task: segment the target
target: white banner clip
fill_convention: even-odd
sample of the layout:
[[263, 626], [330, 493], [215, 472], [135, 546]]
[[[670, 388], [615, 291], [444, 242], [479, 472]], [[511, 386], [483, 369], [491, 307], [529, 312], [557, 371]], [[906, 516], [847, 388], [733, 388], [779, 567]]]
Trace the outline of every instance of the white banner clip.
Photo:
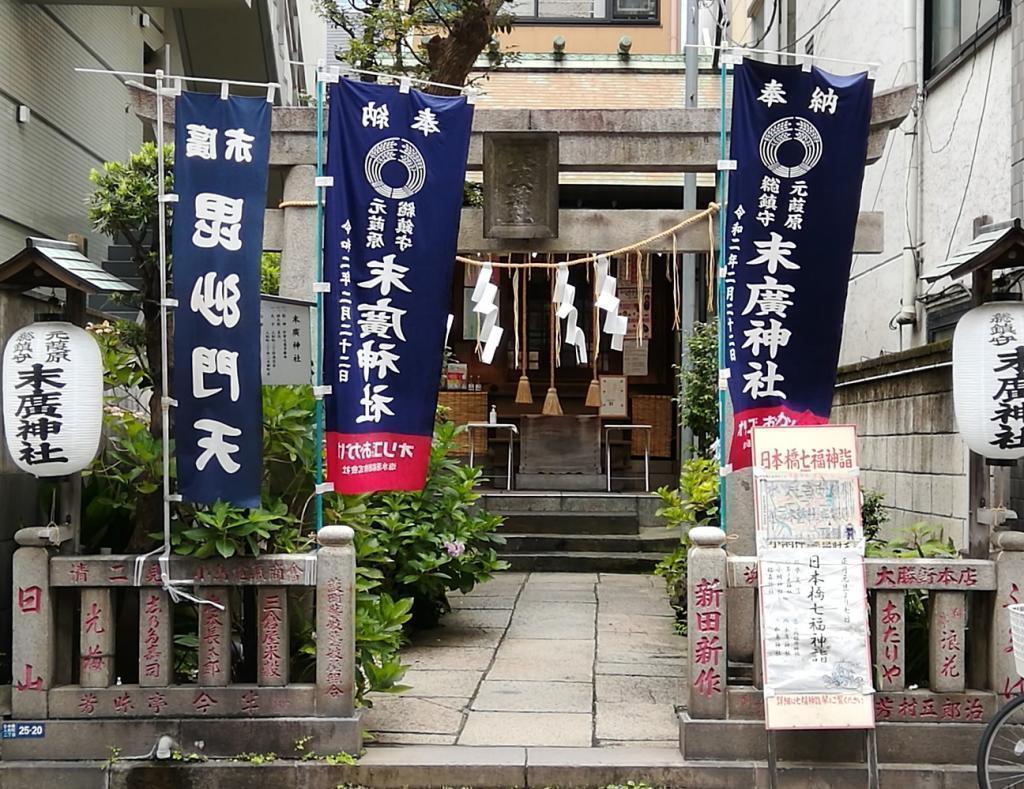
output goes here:
[[316, 495], [322, 495], [326, 493], [330, 493], [334, 492], [334, 486], [333, 482], [325, 482], [315, 485], [314, 491]]
[[406, 94], [410, 93], [411, 87], [411, 79], [406, 76], [402, 76], [399, 81], [399, 92], [402, 94]]
[[160, 300], [160, 305], [166, 307], [171, 308], [175, 308], [179, 306], [178, 300], [174, 298], [164, 298]]
[[315, 179], [315, 187], [319, 188], [324, 187], [322, 188], [333, 187], [334, 185], [334, 180], [333, 176], [317, 176]]
[[319, 282], [313, 282], [313, 293], [331, 293], [331, 282], [325, 282], [321, 281]]
[[169, 203], [177, 203], [179, 200], [179, 195], [174, 193], [168, 193], [158, 198], [158, 202]]
[[315, 399], [323, 399], [324, 397], [332, 394], [332, 385], [318, 385], [313, 387], [313, 392]]
[[168, 494], [166, 498], [167, 502], [182, 502], [183, 498], [181, 494]]
[[728, 159], [723, 159], [717, 161], [717, 171], [735, 171], [737, 168], [737, 164], [736, 160]]

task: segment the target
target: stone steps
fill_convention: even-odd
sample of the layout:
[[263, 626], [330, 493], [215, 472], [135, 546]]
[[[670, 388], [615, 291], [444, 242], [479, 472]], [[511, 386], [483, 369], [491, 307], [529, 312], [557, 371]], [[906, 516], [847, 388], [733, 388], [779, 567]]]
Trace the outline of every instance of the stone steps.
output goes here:
[[655, 553], [599, 551], [575, 552], [558, 552], [504, 553], [499, 557], [509, 562], [511, 571], [532, 572], [570, 572], [574, 573], [591, 572], [616, 573], [650, 573], [662, 557]]
[[649, 494], [626, 494], [515, 491], [502, 493], [489, 493], [482, 497], [482, 505], [490, 512], [502, 515], [504, 524], [500, 532], [508, 541], [501, 555], [517, 571], [639, 573], [649, 573], [662, 556], [675, 548], [678, 538], [663, 528], [655, 513], [660, 503], [660, 498]]
[[503, 514], [504, 523], [501, 531], [513, 534], [552, 535], [630, 535], [636, 537], [639, 533], [639, 523], [635, 514], [606, 513], [514, 512]]
[[513, 553], [607, 552], [620, 553], [668, 553], [678, 545], [679, 538], [665, 529], [663, 535], [653, 536], [630, 534], [534, 533], [509, 533], [501, 531], [507, 542], [506, 552]]

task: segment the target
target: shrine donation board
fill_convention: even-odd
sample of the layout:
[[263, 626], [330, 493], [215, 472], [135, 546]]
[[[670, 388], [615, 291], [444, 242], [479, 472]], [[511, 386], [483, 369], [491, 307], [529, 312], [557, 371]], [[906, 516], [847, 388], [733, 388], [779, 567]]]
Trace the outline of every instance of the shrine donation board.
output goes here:
[[868, 635], [864, 548], [855, 427], [823, 425], [753, 429], [753, 455], [756, 537], [766, 725], [768, 729], [874, 728], [873, 690]]

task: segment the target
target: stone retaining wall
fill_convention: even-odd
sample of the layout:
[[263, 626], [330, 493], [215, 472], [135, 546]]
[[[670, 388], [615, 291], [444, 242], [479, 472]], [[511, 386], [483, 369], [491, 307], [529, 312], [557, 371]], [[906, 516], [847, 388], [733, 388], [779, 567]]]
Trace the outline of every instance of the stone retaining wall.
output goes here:
[[882, 493], [891, 519], [884, 533], [891, 535], [903, 527], [922, 522], [941, 526], [958, 545], [964, 545], [968, 504], [967, 450], [956, 429], [952, 395], [951, 350], [949, 342], [942, 342], [840, 368], [834, 397], [831, 421], [836, 424], [856, 424], [860, 443], [863, 489]]

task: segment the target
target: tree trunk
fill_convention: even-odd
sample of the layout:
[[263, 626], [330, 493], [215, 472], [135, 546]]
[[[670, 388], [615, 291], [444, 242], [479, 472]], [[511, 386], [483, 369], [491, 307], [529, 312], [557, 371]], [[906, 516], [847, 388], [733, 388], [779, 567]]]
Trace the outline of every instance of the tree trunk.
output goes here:
[[[481, 0], [465, 6], [462, 14], [452, 24], [450, 32], [446, 36], [436, 35], [426, 44], [431, 81], [460, 86], [464, 85], [478, 57], [490, 41], [495, 28], [495, 18], [503, 2]], [[431, 86], [426, 91], [436, 94], [451, 95], [453, 90]]]
[[[160, 440], [163, 434], [161, 402], [164, 390], [162, 375], [162, 356], [159, 273], [150, 260], [137, 261], [143, 279], [142, 310], [145, 330], [144, 337], [147, 366], [151, 384], [150, 411], [150, 433], [156, 440]], [[162, 530], [163, 514], [163, 492], [161, 480], [152, 480], [160, 486], [154, 493], [140, 495], [136, 507], [135, 522], [128, 548], [129, 552], [143, 552], [152, 546], [153, 540], [148, 534]]]

